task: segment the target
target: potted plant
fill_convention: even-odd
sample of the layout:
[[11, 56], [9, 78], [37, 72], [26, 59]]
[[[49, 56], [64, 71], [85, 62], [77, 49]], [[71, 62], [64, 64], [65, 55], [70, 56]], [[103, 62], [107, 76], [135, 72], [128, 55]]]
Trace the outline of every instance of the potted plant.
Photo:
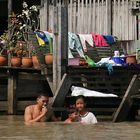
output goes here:
[[29, 68], [33, 66], [32, 58], [31, 55], [32, 43], [28, 41], [26, 41], [26, 45], [25, 46], [27, 47], [24, 47], [24, 51], [22, 59], [22, 63], [23, 67]]
[[11, 60], [11, 66], [20, 67], [21, 65], [22, 56], [23, 52], [23, 46], [24, 44], [20, 41], [18, 42], [17, 40], [16, 46], [10, 48]]
[[10, 33], [8, 39], [8, 47], [11, 58], [10, 63], [11, 61], [11, 66], [18, 67], [22, 66], [21, 65], [21, 60], [23, 52], [24, 44], [22, 32], [20, 30], [20, 26], [21, 24], [14, 13], [11, 15], [10, 16], [10, 25], [8, 29], [9, 33]]
[[23, 2], [23, 7], [22, 14], [18, 15], [17, 16], [17, 17], [21, 24], [20, 29], [21, 33], [22, 31], [23, 38], [26, 43], [26, 47], [24, 48], [24, 52], [25, 52], [22, 58], [22, 65], [25, 67], [32, 67], [33, 63], [32, 65], [32, 46], [33, 48], [32, 43], [33, 42], [29, 41], [29, 34], [32, 34], [35, 30], [39, 28], [39, 22], [38, 11], [37, 7], [33, 5], [34, 6], [28, 7], [28, 6], [26, 2]]
[[45, 61], [47, 65], [51, 65], [53, 62], [53, 38], [50, 37], [49, 40], [49, 54], [48, 52], [45, 56]]
[[7, 38], [5, 32], [2, 36], [1, 34], [0, 41], [0, 66], [6, 65], [7, 59]]
[[37, 56], [37, 55], [34, 45], [32, 48], [32, 57], [33, 67], [36, 69], [40, 69], [41, 65]]

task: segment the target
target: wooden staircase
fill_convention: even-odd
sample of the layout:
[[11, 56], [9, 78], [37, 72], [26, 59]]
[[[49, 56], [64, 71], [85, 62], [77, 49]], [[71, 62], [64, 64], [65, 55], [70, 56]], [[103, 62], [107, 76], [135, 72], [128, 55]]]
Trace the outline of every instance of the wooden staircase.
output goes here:
[[[68, 67], [67, 72], [68, 73], [64, 75], [56, 93], [56, 96], [53, 105], [54, 110], [62, 112], [66, 112], [66, 110], [68, 111], [70, 106], [74, 104], [76, 98], [71, 96], [71, 91], [70, 89], [72, 85], [77, 86], [84, 87], [88, 89], [94, 90], [106, 93], [112, 93], [118, 95], [118, 98], [114, 97], [87, 97], [87, 108], [95, 114], [98, 115], [110, 115], [113, 117], [117, 110], [125, 94], [129, 87], [129, 91], [131, 89], [129, 83], [133, 88], [133, 84], [131, 84], [131, 79], [132, 80], [134, 75], [138, 75], [139, 73], [139, 69], [132, 67], [113, 67], [113, 74], [109, 75], [109, 74], [106, 67], [97, 67], [93, 68], [85, 67]], [[133, 101], [137, 100], [137, 102], [133, 102], [131, 106], [129, 106], [128, 112], [123, 114], [125, 116], [130, 112], [132, 107], [136, 110], [140, 107], [140, 100], [137, 98], [133, 98]], [[139, 89], [137, 85], [137, 89], [133, 91], [132, 89], [131, 91], [131, 95], [137, 95], [139, 96]], [[130, 95], [130, 99], [132, 99]], [[127, 118], [126, 116], [125, 121]], [[139, 81], [138, 84], [140, 83]]]

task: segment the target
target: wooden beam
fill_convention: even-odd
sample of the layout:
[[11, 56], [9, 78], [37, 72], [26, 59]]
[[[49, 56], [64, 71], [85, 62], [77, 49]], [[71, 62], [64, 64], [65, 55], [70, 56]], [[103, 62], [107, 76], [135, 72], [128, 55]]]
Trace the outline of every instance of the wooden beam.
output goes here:
[[16, 105], [17, 101], [16, 93], [17, 83], [17, 75], [15, 75], [9, 74], [8, 83], [8, 114], [13, 114], [11, 115], [16, 114], [16, 109], [17, 105], [16, 107], [17, 103]]
[[36, 103], [36, 101], [18, 101], [17, 104], [17, 111], [20, 111], [18, 110], [22, 111], [26, 110], [25, 109], [28, 105], [32, 105]]
[[0, 101], [0, 111], [7, 111], [7, 101]]
[[64, 76], [62, 75], [66, 72], [66, 68], [68, 64], [68, 13], [67, 0], [64, 7], [61, 7], [61, 76]]
[[52, 72], [53, 68], [51, 67], [46, 67], [41, 69], [41, 74], [43, 75], [52, 76], [53, 74], [53, 70]]
[[[8, 29], [9, 29], [11, 25], [10, 21], [11, 23], [10, 19], [11, 21], [10, 16], [11, 14], [12, 16], [13, 8], [13, 0], [8, 0], [8, 6], [7, 4], [8, 10]], [[11, 57], [11, 56], [9, 52], [8, 54], [8, 66], [11, 66], [11, 61], [10, 63]], [[12, 31], [8, 30], [8, 37], [9, 41], [11, 37], [11, 32]], [[8, 41], [8, 43], [9, 43], [9, 42]]]
[[64, 74], [62, 79], [59, 85], [55, 94], [53, 105], [53, 107], [62, 107], [64, 103], [66, 95], [67, 95], [72, 84], [72, 82], [70, 78], [67, 74]]
[[34, 73], [36, 74], [24, 73], [19, 73], [18, 78], [20, 79], [33, 80], [45, 80], [45, 76], [43, 76], [40, 74]]
[[113, 122], [119, 122], [124, 121], [126, 120], [128, 116], [132, 106], [132, 102], [131, 95], [132, 95], [138, 91], [138, 84], [137, 86], [138, 80], [138, 76], [136, 75], [134, 75], [126, 91], [121, 103], [120, 104], [117, 110], [114, 115], [113, 120]]
[[58, 37], [59, 37], [58, 32], [59, 32], [58, 27], [58, 8], [56, 6], [56, 0], [54, 2], [54, 9], [53, 13], [54, 11], [53, 16], [53, 31], [54, 35], [53, 42], [53, 90], [56, 91], [57, 85], [58, 71], [58, 65], [57, 63], [58, 59], [57, 61], [58, 49], [58, 44], [59, 46], [58, 41], [59, 40]]
[[49, 24], [50, 20], [49, 22], [50, 18], [49, 20], [49, 10], [50, 0], [47, 0], [46, 4], [47, 2], [47, 14], [46, 12], [47, 16], [46, 14], [47, 18], [47, 31], [49, 31], [49, 27], [50, 29]]

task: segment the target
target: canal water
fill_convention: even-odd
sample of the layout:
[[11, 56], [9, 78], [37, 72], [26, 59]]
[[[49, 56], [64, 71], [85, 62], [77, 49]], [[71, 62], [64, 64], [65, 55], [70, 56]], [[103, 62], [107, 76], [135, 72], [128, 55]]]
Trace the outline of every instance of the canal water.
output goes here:
[[62, 122], [47, 122], [43, 123], [25, 124], [23, 121], [23, 116], [0, 116], [0, 140], [140, 140], [140, 123], [139, 121], [135, 122], [112, 123], [111, 121], [101, 122], [95, 125], [83, 125], [75, 123], [71, 124], [65, 124]]

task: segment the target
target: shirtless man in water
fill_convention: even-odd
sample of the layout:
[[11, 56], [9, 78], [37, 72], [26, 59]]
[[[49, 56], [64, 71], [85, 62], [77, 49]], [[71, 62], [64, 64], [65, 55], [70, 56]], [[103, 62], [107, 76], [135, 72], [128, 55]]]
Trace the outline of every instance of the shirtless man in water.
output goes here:
[[27, 106], [25, 110], [24, 117], [25, 122], [29, 123], [32, 122], [43, 122], [45, 121], [45, 117], [48, 111], [47, 107], [45, 106], [48, 104], [49, 100], [49, 96], [45, 95], [41, 94], [43, 95], [39, 95], [37, 99], [37, 103], [35, 105], [31, 105]]

